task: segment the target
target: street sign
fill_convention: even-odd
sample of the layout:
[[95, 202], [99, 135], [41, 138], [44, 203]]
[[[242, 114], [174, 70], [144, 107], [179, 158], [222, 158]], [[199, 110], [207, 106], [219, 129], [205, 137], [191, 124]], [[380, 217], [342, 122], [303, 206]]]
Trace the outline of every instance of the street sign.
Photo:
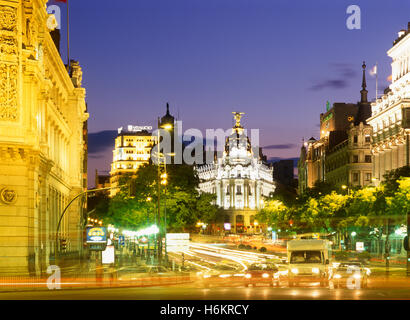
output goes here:
[[119, 243], [122, 247], [123, 246], [125, 245], [125, 241], [124, 236], [119, 236]]
[[86, 233], [86, 240], [89, 250], [94, 251], [101, 251], [105, 250], [107, 243], [107, 231], [105, 227], [88, 227]]

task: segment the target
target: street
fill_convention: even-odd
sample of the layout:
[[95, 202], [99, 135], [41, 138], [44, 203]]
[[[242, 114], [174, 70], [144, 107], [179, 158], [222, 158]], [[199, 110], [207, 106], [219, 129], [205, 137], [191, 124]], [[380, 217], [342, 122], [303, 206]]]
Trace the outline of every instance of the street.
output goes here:
[[280, 287], [282, 288], [258, 287], [247, 288], [241, 287], [234, 287], [212, 288], [208, 289], [200, 288], [193, 288], [188, 286], [180, 286], [137, 288], [83, 289], [51, 290], [11, 292], [6, 292], [0, 293], [0, 300], [329, 300], [369, 300], [380, 299], [384, 300], [393, 299], [408, 299], [410, 296], [410, 286], [405, 287], [387, 288], [374, 288], [354, 290], [346, 289], [337, 289], [300, 287], [294, 288]]

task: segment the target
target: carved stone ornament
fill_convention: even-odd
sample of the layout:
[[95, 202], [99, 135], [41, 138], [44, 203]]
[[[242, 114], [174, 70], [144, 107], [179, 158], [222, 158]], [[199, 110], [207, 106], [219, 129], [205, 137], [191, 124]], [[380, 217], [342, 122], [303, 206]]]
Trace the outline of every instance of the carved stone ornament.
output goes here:
[[9, 121], [17, 121], [18, 119], [17, 89], [17, 72], [18, 70], [16, 65], [12, 65], [8, 64], [0, 63], [0, 120]]
[[16, 191], [6, 187], [0, 190], [0, 198], [2, 202], [9, 205], [14, 204], [17, 200], [17, 195]]
[[7, 55], [17, 55], [17, 17], [16, 8], [5, 6], [0, 6], [0, 53]]
[[16, 8], [5, 6], [0, 6], [0, 28], [1, 30], [5, 30], [11, 32], [15, 32], [17, 27], [17, 19]]

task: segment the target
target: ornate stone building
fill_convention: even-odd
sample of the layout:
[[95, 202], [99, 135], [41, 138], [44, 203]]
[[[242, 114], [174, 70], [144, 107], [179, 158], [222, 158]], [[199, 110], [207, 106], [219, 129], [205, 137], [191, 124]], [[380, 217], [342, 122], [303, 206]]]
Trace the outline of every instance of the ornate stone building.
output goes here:
[[[151, 156], [151, 150], [156, 143], [157, 137], [147, 130], [141, 130], [140, 128], [134, 129], [130, 125], [130, 130], [125, 131], [121, 128], [115, 140], [115, 147], [113, 151], [113, 161], [111, 165], [110, 178], [110, 187], [116, 187], [119, 185], [121, 176], [128, 174], [134, 174], [137, 172], [138, 168], [145, 164], [149, 163]], [[114, 196], [119, 190], [119, 188], [111, 189], [110, 196]]]
[[397, 168], [410, 165], [410, 62], [410, 21], [407, 30], [401, 30], [398, 35], [398, 38], [394, 41], [393, 46], [387, 53], [392, 59], [392, 83], [382, 96], [371, 104], [372, 110], [371, 117], [367, 120], [373, 129], [372, 149], [374, 161], [374, 176], [378, 185], [383, 179], [383, 175], [389, 171]]
[[[82, 86], [82, 69], [74, 60], [68, 73], [50, 33], [47, 24], [46, 0], [0, 0], [0, 7], [0, 202], [0, 273], [38, 274], [46, 272], [48, 265], [52, 264], [56, 248], [56, 229], [59, 218], [64, 208], [72, 198], [84, 190], [84, 180], [86, 171], [84, 157], [86, 150], [85, 140], [87, 115], [85, 100], [85, 90]], [[79, 253], [82, 249], [82, 215], [83, 203], [77, 200], [71, 206], [61, 224], [59, 238], [67, 239], [67, 251]]]
[[268, 196], [275, 191], [275, 184], [273, 180], [273, 176], [272, 167], [266, 165], [262, 160], [258, 151], [257, 153], [252, 149], [251, 142], [240, 123], [241, 113], [235, 113], [236, 123], [232, 130], [232, 132], [226, 140], [225, 149], [222, 156], [218, 158], [211, 164], [207, 164], [196, 167], [200, 181], [199, 187], [200, 191], [215, 194], [217, 197], [216, 204], [225, 209], [225, 223], [230, 223], [232, 227], [232, 231], [237, 233], [250, 232], [254, 232], [257, 226], [254, 222], [254, 217], [257, 212], [263, 205], [263, 198]]
[[367, 98], [365, 71], [366, 66], [363, 63], [363, 76], [362, 81], [361, 100], [357, 104], [349, 103], [334, 103], [332, 108], [328, 108], [326, 112], [320, 115], [320, 139], [316, 141], [313, 137], [302, 146], [300, 158], [298, 163], [299, 193], [305, 192], [307, 188], [312, 188], [317, 181], [325, 181], [340, 187], [340, 186], [345, 185], [349, 187], [358, 186], [363, 186], [372, 183], [372, 173], [371, 140], [372, 128], [365, 121], [370, 115], [371, 108]]

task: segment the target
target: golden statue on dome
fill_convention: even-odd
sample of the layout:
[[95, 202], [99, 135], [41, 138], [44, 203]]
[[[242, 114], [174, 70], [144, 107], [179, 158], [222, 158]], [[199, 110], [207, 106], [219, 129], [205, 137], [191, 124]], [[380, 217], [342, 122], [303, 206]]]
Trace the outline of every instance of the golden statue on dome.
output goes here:
[[242, 115], [246, 114], [242, 112], [232, 112], [233, 115], [234, 113], [234, 118], [236, 122], [235, 128], [242, 128], [240, 121], [241, 121]]

